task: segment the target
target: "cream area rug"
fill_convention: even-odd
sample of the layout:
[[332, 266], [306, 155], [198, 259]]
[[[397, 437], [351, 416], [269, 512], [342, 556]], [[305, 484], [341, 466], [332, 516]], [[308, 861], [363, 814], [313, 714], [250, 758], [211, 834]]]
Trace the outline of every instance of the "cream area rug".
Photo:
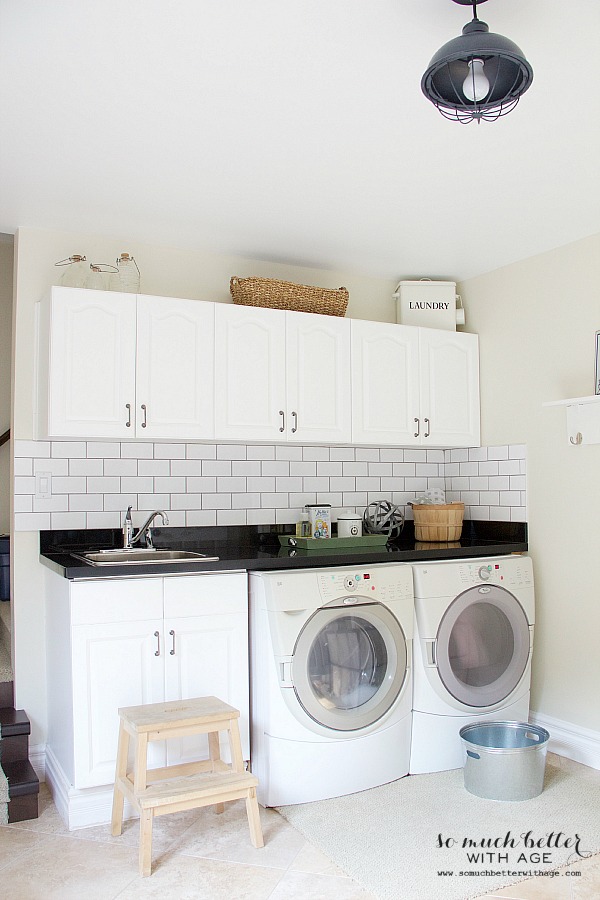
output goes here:
[[600, 852], [600, 779], [572, 773], [546, 762], [544, 789], [538, 797], [520, 802], [497, 802], [476, 797], [464, 789], [462, 769], [433, 774], [408, 776], [390, 784], [348, 796], [308, 804], [280, 807], [279, 812], [348, 875], [382, 900], [466, 900], [555, 869]]

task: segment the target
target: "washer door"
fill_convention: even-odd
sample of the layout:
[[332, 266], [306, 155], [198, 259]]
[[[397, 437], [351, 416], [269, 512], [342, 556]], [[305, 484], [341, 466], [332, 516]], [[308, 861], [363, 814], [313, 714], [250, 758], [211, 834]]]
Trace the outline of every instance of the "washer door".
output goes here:
[[518, 685], [526, 669], [530, 651], [530, 633], [526, 615], [519, 601], [506, 589], [493, 585], [483, 585], [470, 588], [455, 599], [444, 614], [437, 633], [436, 658], [440, 678], [451, 695], [462, 704], [474, 707], [494, 706], [508, 697]]
[[352, 731], [367, 727], [385, 715], [398, 697], [407, 676], [407, 652], [405, 635], [398, 621], [386, 607], [352, 595], [353, 608], [328, 607], [317, 610], [305, 625], [297, 639], [292, 662], [292, 679], [296, 695], [302, 707], [313, 720], [327, 728], [343, 731]]

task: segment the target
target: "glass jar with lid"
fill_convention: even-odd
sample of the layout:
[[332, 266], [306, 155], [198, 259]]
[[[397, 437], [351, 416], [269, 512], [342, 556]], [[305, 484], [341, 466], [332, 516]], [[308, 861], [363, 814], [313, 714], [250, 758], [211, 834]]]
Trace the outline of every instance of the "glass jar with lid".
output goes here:
[[55, 266], [66, 268], [61, 277], [61, 285], [69, 287], [84, 287], [88, 276], [88, 266], [85, 255], [73, 254], [73, 255], [55, 263]]

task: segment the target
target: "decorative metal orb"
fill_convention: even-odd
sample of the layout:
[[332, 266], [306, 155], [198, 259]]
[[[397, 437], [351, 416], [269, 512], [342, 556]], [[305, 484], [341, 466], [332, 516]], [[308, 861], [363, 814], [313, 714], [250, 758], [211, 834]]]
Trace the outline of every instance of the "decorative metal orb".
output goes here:
[[403, 528], [405, 517], [402, 509], [398, 506], [393, 505], [390, 501], [384, 500], [370, 503], [366, 508], [363, 515], [363, 525], [366, 533], [377, 534], [386, 534], [389, 540], [399, 536]]

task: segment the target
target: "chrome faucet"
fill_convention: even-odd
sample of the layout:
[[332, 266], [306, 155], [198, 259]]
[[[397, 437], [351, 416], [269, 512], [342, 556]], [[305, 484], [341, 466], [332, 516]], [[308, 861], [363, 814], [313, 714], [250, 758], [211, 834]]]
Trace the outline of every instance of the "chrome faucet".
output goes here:
[[140, 542], [141, 538], [145, 538], [145, 544], [148, 549], [153, 549], [152, 531], [151, 527], [152, 523], [157, 516], [160, 516], [163, 525], [168, 525], [169, 521], [168, 517], [165, 511], [159, 510], [152, 512], [146, 521], [141, 527], [135, 536], [133, 536], [133, 528], [131, 518], [131, 506], [129, 506], [126, 513], [123, 531], [124, 537], [124, 549], [130, 549]]

